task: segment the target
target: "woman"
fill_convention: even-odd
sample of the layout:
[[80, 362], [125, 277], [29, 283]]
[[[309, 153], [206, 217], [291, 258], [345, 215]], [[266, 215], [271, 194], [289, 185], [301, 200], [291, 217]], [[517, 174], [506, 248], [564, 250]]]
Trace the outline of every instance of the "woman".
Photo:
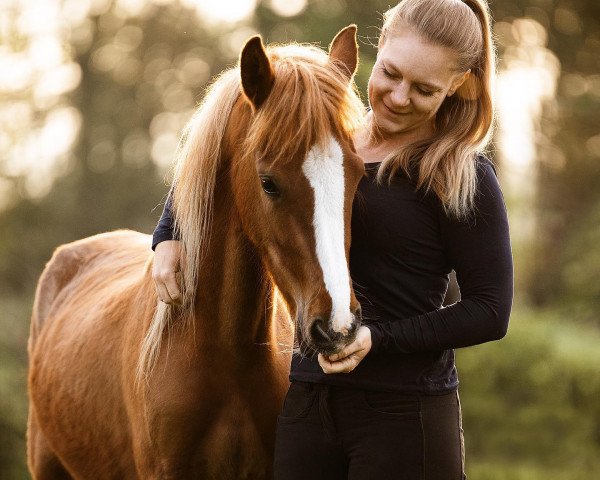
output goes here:
[[[275, 458], [276, 479], [465, 479], [462, 429], [453, 349], [499, 339], [506, 334], [512, 299], [512, 263], [506, 211], [492, 164], [480, 153], [487, 141], [493, 118], [491, 91], [494, 72], [494, 55], [488, 10], [484, 0], [404, 0], [386, 13], [368, 89], [370, 106], [363, 129], [354, 136], [357, 150], [364, 160], [367, 174], [360, 183], [353, 209], [350, 269], [365, 319], [355, 341], [336, 356], [311, 358], [293, 355], [290, 388], [278, 422]], [[167, 207], [153, 237], [156, 248], [154, 275], [160, 299], [170, 304], [180, 297], [175, 275], [180, 245], [173, 239], [170, 211]], [[442, 305], [450, 271], [455, 270], [463, 299], [444, 309]]]

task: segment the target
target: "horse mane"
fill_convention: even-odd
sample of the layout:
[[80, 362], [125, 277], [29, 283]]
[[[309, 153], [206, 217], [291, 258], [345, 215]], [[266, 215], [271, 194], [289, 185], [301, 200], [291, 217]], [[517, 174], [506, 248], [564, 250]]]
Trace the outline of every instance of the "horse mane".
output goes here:
[[[253, 117], [243, 148], [245, 155], [267, 155], [276, 162], [305, 154], [314, 144], [325, 145], [334, 130], [348, 138], [361, 123], [364, 116], [364, 108], [353, 82], [348, 82], [347, 74], [342, 68], [331, 62], [324, 51], [312, 45], [287, 44], [267, 47], [267, 53], [275, 73], [275, 80], [269, 95]], [[138, 381], [149, 374], [157, 360], [165, 330], [172, 325], [175, 311], [186, 319], [185, 323], [193, 328], [195, 296], [199, 271], [206, 252], [213, 213], [213, 201], [217, 172], [220, 164], [222, 143], [231, 112], [242, 91], [239, 66], [223, 72], [208, 89], [202, 102], [186, 127], [180, 141], [176, 157], [172, 196], [175, 229], [183, 245], [181, 264], [183, 295], [182, 306], [175, 307], [159, 302], [143, 342], [136, 377]]]

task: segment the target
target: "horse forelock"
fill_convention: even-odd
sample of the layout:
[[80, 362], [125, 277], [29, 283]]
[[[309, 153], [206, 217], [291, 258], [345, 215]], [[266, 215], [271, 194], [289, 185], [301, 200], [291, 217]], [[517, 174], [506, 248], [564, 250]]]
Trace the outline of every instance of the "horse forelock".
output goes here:
[[268, 47], [267, 52], [274, 70], [274, 83], [268, 97], [254, 117], [245, 140], [245, 151], [252, 154], [267, 155], [270, 162], [285, 161], [294, 158], [302, 159], [314, 145], [326, 149], [332, 136], [350, 137], [352, 133], [361, 123], [364, 116], [364, 107], [353, 84], [349, 84], [346, 74], [329, 60], [328, 55], [322, 50], [311, 45], [289, 44], [288, 45]]

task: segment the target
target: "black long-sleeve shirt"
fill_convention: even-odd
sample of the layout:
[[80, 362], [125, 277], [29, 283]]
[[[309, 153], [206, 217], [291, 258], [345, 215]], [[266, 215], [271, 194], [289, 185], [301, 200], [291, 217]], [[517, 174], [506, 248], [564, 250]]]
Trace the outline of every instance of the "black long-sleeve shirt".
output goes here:
[[152, 250], [155, 250], [157, 244], [169, 240], [179, 240], [177, 233], [174, 228], [174, 220], [172, 208], [172, 189], [168, 196], [162, 213], [158, 223], [153, 233], [152, 244]]
[[[474, 213], [466, 220], [457, 220], [446, 214], [435, 194], [416, 191], [414, 184], [405, 176], [397, 175], [389, 186], [375, 182], [377, 164], [366, 164], [367, 175], [360, 182], [353, 206], [350, 269], [355, 291], [362, 307], [364, 323], [371, 329], [373, 346], [370, 352], [351, 373], [325, 375], [315, 358], [303, 357], [299, 352], [293, 355], [290, 378], [294, 379], [362, 388], [428, 394], [440, 394], [456, 389], [458, 382], [453, 349], [482, 343], [503, 337], [507, 330], [513, 292], [513, 269], [507, 215], [501, 191], [491, 161], [479, 156], [477, 163], [477, 188]], [[170, 204], [168, 200], [163, 215], [154, 233], [153, 244], [173, 237]], [[455, 269], [462, 299], [453, 305], [441, 308], [448, 283], [448, 273]]]

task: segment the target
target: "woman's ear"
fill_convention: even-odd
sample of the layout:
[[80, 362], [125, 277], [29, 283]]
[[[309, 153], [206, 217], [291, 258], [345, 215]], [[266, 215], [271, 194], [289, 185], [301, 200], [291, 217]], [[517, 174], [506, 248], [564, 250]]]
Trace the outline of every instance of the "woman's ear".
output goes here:
[[455, 92], [457, 96], [464, 100], [472, 101], [478, 99], [481, 93], [482, 89], [482, 85], [479, 77], [468, 70], [466, 77], [463, 81], [459, 86]]
[[457, 76], [453, 81], [451, 87], [448, 92], [446, 96], [451, 96], [468, 80], [471, 75], [471, 69], [468, 69], [468, 70], [458, 75]]

